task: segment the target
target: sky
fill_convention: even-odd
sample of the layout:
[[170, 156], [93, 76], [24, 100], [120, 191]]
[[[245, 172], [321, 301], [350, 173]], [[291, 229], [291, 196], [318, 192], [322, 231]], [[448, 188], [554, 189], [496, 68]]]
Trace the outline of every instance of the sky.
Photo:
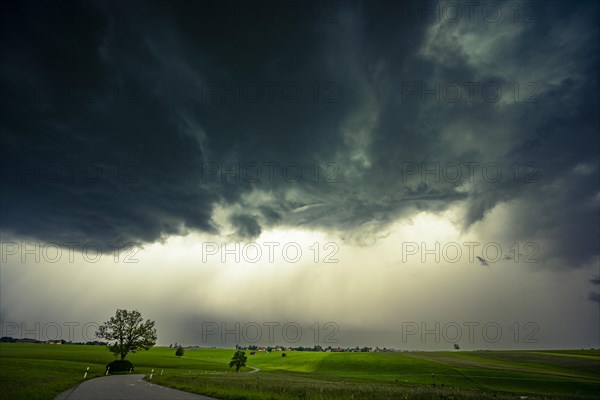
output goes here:
[[159, 345], [179, 344], [204, 346], [265, 345], [343, 347], [368, 346], [410, 350], [488, 349], [600, 347], [600, 188], [598, 3], [593, 1], [503, 2], [387, 1], [219, 2], [145, 0], [120, 2], [90, 0], [53, 2], [9, 1], [0, 6], [1, 93], [0, 290], [1, 336], [94, 341], [96, 327], [120, 309], [135, 309], [156, 322]]

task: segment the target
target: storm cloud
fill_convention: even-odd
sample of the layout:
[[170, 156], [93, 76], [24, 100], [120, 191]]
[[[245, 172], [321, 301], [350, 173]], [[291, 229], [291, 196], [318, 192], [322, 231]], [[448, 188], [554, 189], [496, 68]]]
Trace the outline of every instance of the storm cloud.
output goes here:
[[[4, 97], [2, 133], [3, 186], [2, 230], [40, 240], [91, 241], [107, 246], [123, 242], [151, 242], [192, 230], [219, 231], [212, 218], [214, 205], [240, 206], [249, 213], [272, 210], [262, 218], [231, 217], [241, 236], [256, 236], [262, 229], [281, 224], [356, 230], [369, 221], [384, 229], [391, 221], [417, 210], [442, 210], [456, 202], [466, 203], [465, 229], [499, 203], [524, 198], [535, 211], [521, 216], [542, 232], [560, 226], [552, 241], [568, 241], [560, 252], [574, 266], [597, 255], [598, 222], [597, 201], [598, 162], [597, 77], [597, 7], [590, 2], [537, 7], [535, 21], [519, 24], [507, 17], [491, 24], [464, 18], [449, 24], [443, 16], [423, 24], [418, 9], [409, 15], [405, 3], [374, 2], [356, 3], [303, 3], [292, 9], [281, 5], [279, 19], [261, 8], [249, 15], [250, 8], [233, 2], [231, 10], [212, 3], [176, 2], [144, 2], [125, 8], [112, 3], [77, 2], [58, 9], [42, 3], [11, 3], [3, 21]], [[535, 212], [558, 213], [546, 223]], [[544, 192], [560, 190], [551, 200]], [[215, 23], [199, 23], [214, 17]]]

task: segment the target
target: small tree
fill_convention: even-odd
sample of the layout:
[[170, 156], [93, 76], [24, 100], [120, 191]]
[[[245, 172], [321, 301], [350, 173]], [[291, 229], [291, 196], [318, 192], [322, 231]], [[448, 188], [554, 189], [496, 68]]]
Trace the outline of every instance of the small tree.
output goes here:
[[458, 351], [460, 350], [460, 346], [459, 345], [455, 343], [454, 345], [454, 349]]
[[100, 326], [96, 332], [96, 336], [109, 340], [108, 349], [123, 361], [128, 353], [134, 353], [140, 349], [148, 350], [156, 344], [157, 336], [154, 326], [155, 322], [148, 319], [144, 323], [140, 312], [136, 310], [130, 311], [118, 309], [114, 317]]
[[183, 356], [185, 351], [183, 347], [181, 346], [179, 346], [176, 351], [176, 356], [179, 357]]
[[234, 366], [236, 367], [236, 372], [239, 372], [239, 369], [246, 366], [247, 357], [245, 356], [245, 352], [240, 350], [237, 350], [234, 354], [231, 361], [230, 360], [229, 366], [230, 368]]

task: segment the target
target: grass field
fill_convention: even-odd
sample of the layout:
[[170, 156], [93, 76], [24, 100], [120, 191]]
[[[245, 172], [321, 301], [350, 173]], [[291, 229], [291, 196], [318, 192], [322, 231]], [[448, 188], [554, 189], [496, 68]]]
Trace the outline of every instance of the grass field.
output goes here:
[[[288, 352], [284, 359], [279, 352], [267, 353], [259, 352], [254, 356], [248, 356], [248, 367], [236, 374], [227, 365], [234, 351], [230, 349], [210, 349], [186, 350], [184, 357], [176, 358], [174, 349], [155, 348], [149, 351], [127, 356], [136, 366], [136, 373], [150, 374], [154, 368], [153, 382], [172, 387], [225, 399], [463, 399], [519, 399], [522, 395], [530, 398], [583, 399], [596, 397], [600, 391], [600, 351], [493, 351], [459, 352], [360, 353], [334, 353]], [[0, 343], [0, 390], [2, 399], [52, 399], [58, 394], [82, 381], [84, 373], [89, 366], [88, 379], [104, 375], [105, 365], [114, 358], [104, 347], [92, 346]]]

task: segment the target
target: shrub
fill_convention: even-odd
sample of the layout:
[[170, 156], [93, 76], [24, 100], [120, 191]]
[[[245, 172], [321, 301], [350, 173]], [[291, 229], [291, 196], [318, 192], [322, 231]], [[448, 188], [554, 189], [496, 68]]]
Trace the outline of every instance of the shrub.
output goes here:
[[109, 373], [113, 373], [128, 372], [133, 371], [134, 367], [133, 363], [128, 360], [115, 360], [111, 362], [105, 367], [110, 368], [110, 369]]

